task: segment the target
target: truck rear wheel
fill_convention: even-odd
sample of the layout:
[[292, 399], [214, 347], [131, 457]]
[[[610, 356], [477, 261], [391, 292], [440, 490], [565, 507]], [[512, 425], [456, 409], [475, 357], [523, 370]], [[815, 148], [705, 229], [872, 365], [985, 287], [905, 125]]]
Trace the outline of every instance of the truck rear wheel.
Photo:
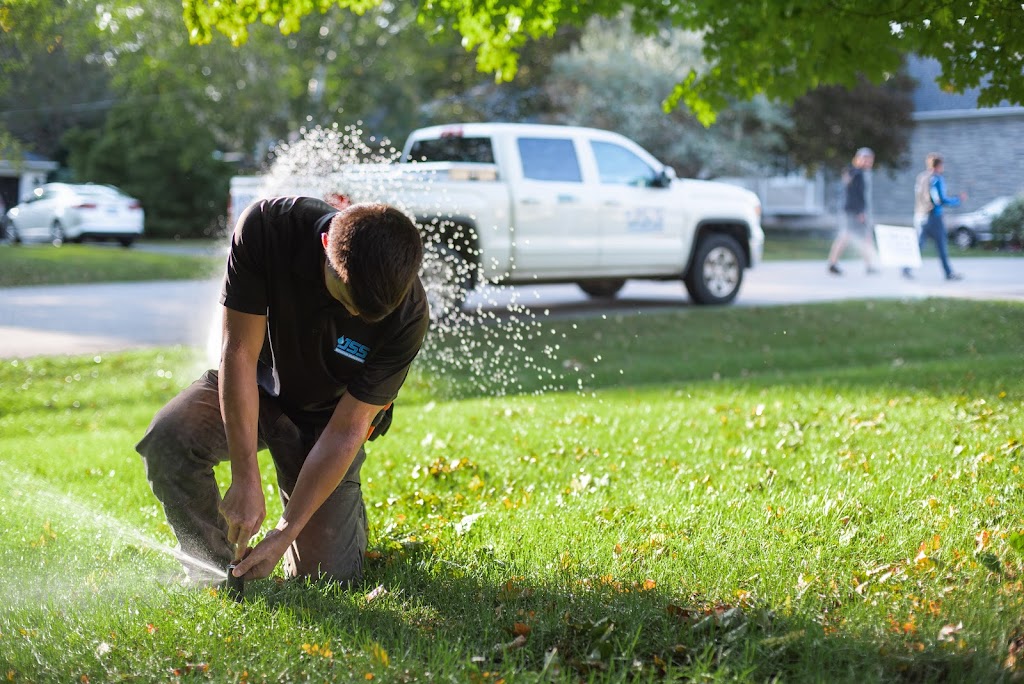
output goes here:
[[599, 279], [595, 280], [577, 281], [578, 287], [591, 298], [608, 299], [613, 298], [625, 285], [625, 279]]
[[684, 278], [686, 288], [692, 300], [698, 305], [721, 305], [730, 303], [735, 299], [742, 283], [745, 260], [741, 247], [735, 239], [728, 235], [713, 233], [700, 240], [691, 266]]

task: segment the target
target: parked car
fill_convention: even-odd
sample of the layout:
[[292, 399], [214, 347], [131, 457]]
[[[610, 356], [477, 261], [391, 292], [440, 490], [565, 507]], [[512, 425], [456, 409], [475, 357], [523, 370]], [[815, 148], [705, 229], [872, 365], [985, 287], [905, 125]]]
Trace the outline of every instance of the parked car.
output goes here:
[[958, 214], [951, 214], [946, 217], [946, 227], [951, 240], [956, 245], [964, 250], [982, 242], [990, 242], [993, 238], [992, 221], [1001, 214], [1014, 198], [1009, 196], [1002, 196], [994, 199], [975, 211]]
[[123, 247], [129, 247], [144, 232], [144, 212], [140, 202], [112, 186], [96, 184], [79, 184], [49, 183], [38, 188], [20, 203], [8, 211], [5, 218], [7, 236], [14, 242], [30, 241], [79, 242], [86, 239], [101, 240], [117, 240]]

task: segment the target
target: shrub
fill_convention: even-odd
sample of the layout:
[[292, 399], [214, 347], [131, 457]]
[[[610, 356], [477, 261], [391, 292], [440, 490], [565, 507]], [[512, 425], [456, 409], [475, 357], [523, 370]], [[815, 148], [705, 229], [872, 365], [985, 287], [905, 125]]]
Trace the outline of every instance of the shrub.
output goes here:
[[1019, 197], [1010, 203], [999, 216], [992, 220], [992, 229], [997, 240], [1004, 244], [1021, 245], [1024, 241], [1024, 197]]

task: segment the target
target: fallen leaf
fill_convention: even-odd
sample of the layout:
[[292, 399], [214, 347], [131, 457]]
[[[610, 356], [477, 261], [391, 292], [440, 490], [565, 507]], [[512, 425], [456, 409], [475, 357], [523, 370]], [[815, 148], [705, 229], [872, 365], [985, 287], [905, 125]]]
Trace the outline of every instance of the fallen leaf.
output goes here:
[[371, 653], [374, 659], [381, 663], [385, 668], [389, 666], [389, 656], [386, 650], [378, 643], [374, 642], [371, 646]]
[[527, 624], [520, 622], [515, 622], [513, 628], [513, 634], [520, 636], [526, 636], [531, 632], [531, 628]]
[[666, 610], [670, 616], [680, 619], [692, 622], [696, 620], [699, 614], [696, 610], [679, 606], [675, 604], [667, 604]]
[[158, 629], [155, 625], [151, 623], [147, 623], [146, 629], [149, 634], [153, 634], [158, 631]]
[[496, 644], [493, 650], [497, 651], [514, 650], [522, 648], [527, 644], [527, 637], [523, 635], [515, 636], [515, 639], [510, 642], [502, 644]]
[[1018, 671], [1024, 668], [1024, 662], [1022, 662], [1021, 654], [1024, 649], [1024, 636], [1018, 635], [1011, 639], [1008, 646], [1008, 654], [1004, 662], [1004, 668], [1013, 671]]
[[963, 627], [962, 621], [956, 624], [957, 625], [947, 624], [940, 629], [938, 636], [938, 641], [955, 642], [955, 635], [962, 631]]
[[366, 602], [368, 603], [380, 597], [389, 594], [383, 585], [379, 585], [366, 595]]

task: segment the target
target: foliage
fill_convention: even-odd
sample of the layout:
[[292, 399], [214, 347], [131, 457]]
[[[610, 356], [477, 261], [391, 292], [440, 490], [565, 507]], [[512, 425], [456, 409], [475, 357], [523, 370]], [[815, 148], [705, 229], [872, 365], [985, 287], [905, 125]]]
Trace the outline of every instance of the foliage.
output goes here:
[[[275, 144], [309, 123], [363, 120], [363, 128], [378, 137], [400, 138], [423, 122], [422, 105], [460, 89], [463, 75], [473, 77], [472, 59], [454, 40], [431, 40], [415, 27], [415, 15], [406, 3], [356, 16], [336, 9], [286, 37], [270, 26], [254, 31], [246, 47], [236, 48], [223, 38], [202, 46], [190, 45], [181, 20], [181, 5], [173, 0], [149, 0], [143, 3], [111, 2], [98, 7], [78, 2], [57, 5], [63, 23], [44, 21], [37, 27], [27, 26], [36, 0], [27, 0], [8, 12], [5, 37], [17, 39], [0, 66], [16, 76], [0, 96], [8, 127], [30, 149], [66, 161], [70, 154], [74, 180], [108, 181], [129, 188], [144, 201], [149, 227], [156, 234], [197, 235], [207, 232], [226, 207], [228, 176], [258, 170]], [[166, 127], [166, 142], [147, 137]], [[135, 149], [117, 150], [118, 141]], [[216, 161], [231, 158], [234, 168]], [[134, 188], [148, 182], [146, 191]]]
[[[970, 0], [906, 2], [891, 0], [868, 7], [853, 0], [791, 0], [785, 4], [758, 2], [725, 3], [710, 0], [669, 3], [658, 0], [599, 0], [580, 5], [557, 0], [488, 3], [441, 0], [419, 4], [418, 21], [430, 30], [459, 32], [467, 49], [476, 49], [478, 67], [508, 81], [517, 69], [517, 53], [529, 40], [553, 35], [560, 25], [584, 26], [591, 17], [613, 17], [626, 8], [632, 9], [634, 27], [643, 34], [654, 34], [666, 26], [704, 33], [703, 57], [709, 68], [678, 73], [677, 84], [665, 102], [669, 109], [682, 102], [706, 125], [734, 99], [749, 99], [759, 94], [789, 102], [820, 84], [854, 86], [860, 74], [877, 83], [898, 71], [902, 57], [909, 52], [938, 59], [943, 68], [940, 85], [955, 92], [980, 85], [982, 107], [1003, 101], [1024, 102], [1024, 85], [1018, 59], [1024, 48], [1024, 17], [1016, 0]], [[297, 31], [306, 16], [338, 6], [360, 14], [386, 3], [382, 0], [312, 0], [300, 3], [283, 0], [242, 0], [232, 3], [184, 0], [184, 17], [193, 41], [207, 42], [217, 30], [237, 44], [245, 42], [250, 25], [259, 21], [278, 26], [285, 33]]]
[[460, 78], [463, 88], [449, 95], [440, 94], [424, 105], [423, 110], [430, 124], [441, 124], [454, 122], [535, 121], [548, 116], [554, 106], [550, 96], [550, 83], [556, 59], [579, 42], [582, 32], [574, 26], [561, 27], [551, 38], [543, 38], [524, 44], [515, 80], [508, 82], [497, 82], [482, 76], [472, 80], [468, 75]]
[[456, 42], [441, 40], [431, 41], [415, 27], [413, 9], [403, 2], [357, 15], [334, 8], [285, 36], [272, 27], [256, 27], [245, 46], [235, 47], [222, 38], [200, 46], [187, 44], [182, 34], [180, 3], [158, 0], [140, 14], [124, 11], [118, 17], [120, 33], [133, 38], [119, 54], [115, 80], [127, 94], [150, 89], [156, 79], [164, 96], [181, 100], [198, 126], [209, 128], [221, 150], [242, 153], [246, 170], [257, 169], [266, 160], [267, 151], [302, 127], [362, 121], [362, 128], [378, 138], [403, 139], [408, 132], [422, 124], [421, 106], [458, 90], [473, 73], [472, 60]]
[[152, 253], [136, 249], [129, 250], [97, 248], [90, 245], [63, 244], [57, 249], [48, 243], [43, 245], [12, 246], [0, 248], [0, 287], [76, 284], [82, 283], [131, 282], [154, 280], [168, 280], [208, 278], [223, 269], [223, 256], [200, 256]]
[[680, 71], [691, 68], [703, 70], [700, 35], [669, 30], [652, 37], [637, 36], [631, 32], [628, 17], [614, 20], [595, 20], [590, 23], [578, 46], [557, 56], [545, 88], [554, 110], [546, 117], [557, 123], [590, 126], [618, 131], [656, 153], [660, 160], [671, 165], [683, 176], [703, 178], [725, 175], [751, 175], [761, 173], [773, 166], [781, 153], [782, 133], [787, 127], [785, 110], [760, 98], [732, 105], [720, 112], [716, 124], [706, 129], [689, 113], [679, 110], [666, 114], [658, 104], [659, 94], [671, 88]]
[[[75, 126], [94, 127], [102, 124], [106, 111], [114, 101], [110, 85], [110, 71], [102, 58], [103, 48], [94, 29], [95, 15], [79, 2], [57, 12], [62, 19], [60, 25], [50, 27], [57, 35], [38, 34], [34, 31], [29, 35], [39, 40], [4, 35], [11, 43], [0, 60], [0, 67], [6, 75], [0, 84], [0, 126], [26, 149], [50, 159], [64, 162], [67, 153], [61, 142], [64, 132]], [[41, 26], [50, 26], [45, 19]]]
[[115, 106], [108, 116], [103, 130], [95, 137], [83, 134], [70, 136], [70, 144], [76, 148], [71, 154], [70, 163], [78, 178], [117, 186], [140, 200], [146, 213], [146, 234], [153, 237], [200, 237], [216, 234], [222, 227], [217, 222], [224, 214], [231, 168], [215, 158], [216, 142], [209, 131], [190, 125], [187, 112], [170, 103], [154, 108], [123, 102]]
[[992, 230], [1001, 241], [1018, 245], [1024, 245], [1024, 197], [1018, 197], [1009, 204], [1000, 215], [992, 220]]
[[[1, 492], [0, 658], [8, 681], [594, 681], [1013, 681], [1021, 673], [1022, 443], [1021, 305], [930, 300], [708, 311], [547, 321], [566, 358], [587, 364], [591, 391], [447, 401], [421, 372], [404, 389], [391, 433], [370, 445], [361, 476], [372, 530], [363, 584], [351, 589], [275, 579], [248, 584], [244, 604], [227, 601], [219, 591], [182, 588], [168, 546], [174, 543], [133, 448], [155, 411], [199, 372], [188, 349], [4, 362], [0, 367], [0, 457], [7, 485]], [[271, 461], [263, 453], [260, 464], [268, 491], [268, 525], [281, 513]], [[519, 355], [538, 354], [550, 340], [516, 341]]]
[[785, 134], [785, 148], [798, 167], [812, 170], [822, 166], [836, 172], [849, 164], [855, 150], [866, 145], [875, 151], [877, 164], [894, 168], [906, 167], [909, 140], [914, 126], [912, 92], [916, 83], [901, 70], [877, 86], [859, 75], [853, 88], [841, 86], [821, 86], [797, 98], [791, 107], [793, 126]]

